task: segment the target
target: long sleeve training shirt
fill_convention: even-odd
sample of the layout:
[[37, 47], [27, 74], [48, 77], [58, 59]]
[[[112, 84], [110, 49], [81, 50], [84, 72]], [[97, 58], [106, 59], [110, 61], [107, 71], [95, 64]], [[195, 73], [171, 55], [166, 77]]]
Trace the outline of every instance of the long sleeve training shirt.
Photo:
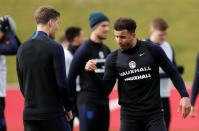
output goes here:
[[78, 102], [79, 103], [86, 104], [84, 103], [99, 104], [108, 104], [108, 95], [105, 94], [100, 91], [99, 85], [97, 85], [97, 81], [96, 81], [90, 77], [89, 73], [85, 71], [85, 66], [87, 61], [91, 59], [94, 59], [97, 63], [97, 68], [95, 71], [100, 77], [102, 79], [104, 74], [105, 68], [104, 66], [106, 58], [110, 52], [109, 48], [102, 43], [96, 43], [89, 39], [84, 44], [80, 46], [74, 55], [73, 60], [70, 67], [69, 76], [69, 87], [73, 90], [73, 94], [74, 94], [76, 87], [76, 78], [79, 74], [80, 78], [80, 84], [81, 90], [78, 97], [79, 97]]
[[64, 107], [67, 111], [71, 110], [71, 103], [69, 99], [70, 94], [69, 89], [67, 85], [66, 73], [65, 69], [64, 52], [62, 46], [51, 39], [46, 33], [41, 31], [37, 31], [36, 33], [19, 48], [17, 55], [17, 70], [18, 78], [20, 86], [20, 89], [25, 99], [23, 118], [25, 120], [41, 120], [54, 118], [59, 116], [64, 115]]
[[161, 67], [168, 75], [171, 79], [176, 88], [182, 97], [187, 97], [189, 96], [186, 90], [183, 80], [178, 72], [176, 68], [170, 61], [164, 52], [159, 46], [146, 41], [138, 41], [135, 47], [122, 52], [119, 49], [110, 54], [106, 60], [104, 77], [102, 82], [94, 72], [90, 72], [90, 76], [97, 81], [104, 93], [109, 94], [112, 90], [117, 78], [118, 80], [118, 85], [119, 103], [121, 106], [121, 118], [130, 119], [136, 119], [141, 117], [139, 116], [144, 116], [162, 112], [161, 100], [160, 95], [160, 86], [159, 67]]

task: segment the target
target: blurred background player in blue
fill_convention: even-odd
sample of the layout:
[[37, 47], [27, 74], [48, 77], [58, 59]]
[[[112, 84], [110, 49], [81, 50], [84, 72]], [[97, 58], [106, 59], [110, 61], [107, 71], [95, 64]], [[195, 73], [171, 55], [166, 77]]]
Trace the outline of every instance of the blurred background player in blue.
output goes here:
[[74, 56], [70, 67], [69, 76], [69, 87], [72, 88], [73, 95], [75, 94], [76, 86], [76, 79], [79, 74], [80, 78], [80, 85], [81, 89], [79, 94], [78, 92], [77, 100], [78, 108], [80, 123], [80, 131], [108, 131], [109, 125], [109, 113], [110, 115], [109, 106], [109, 102], [108, 95], [105, 94], [100, 91], [99, 85], [97, 85], [95, 80], [90, 77], [89, 73], [85, 71], [84, 66], [85, 68], [86, 62], [90, 59], [94, 59], [97, 63], [97, 68], [95, 71], [101, 78], [103, 77], [105, 70], [104, 66], [106, 59], [106, 58], [110, 52], [109, 48], [103, 44], [103, 40], [107, 39], [107, 37], [109, 29], [109, 19], [104, 13], [100, 12], [92, 12], [89, 19], [91, 30], [91, 34], [90, 39], [87, 40], [83, 45], [79, 47]]
[[16, 30], [16, 25], [13, 19], [9, 16], [4, 16], [0, 17], [0, 131], [6, 131], [6, 125], [4, 113], [5, 106], [6, 88], [7, 74], [6, 63], [6, 55], [15, 55], [17, 52], [18, 47], [20, 46], [20, 42], [16, 35], [15, 36]]
[[191, 107], [192, 105], [190, 116], [194, 118], [195, 117], [197, 116], [197, 109], [195, 105], [195, 103], [199, 90], [199, 53], [197, 54], [196, 63], [195, 70], [195, 74], [192, 87], [191, 96]]
[[[66, 72], [67, 77], [69, 72], [70, 67], [73, 57], [73, 56], [78, 48], [84, 43], [86, 38], [85, 37], [82, 29], [79, 27], [71, 26], [73, 27], [68, 27], [65, 32], [64, 36], [66, 41], [67, 41], [68, 45], [66, 45], [66, 44], [62, 42], [62, 45], [64, 49], [65, 56]], [[73, 121], [72, 119], [69, 123], [71, 127], [72, 130], [73, 128], [73, 124], [75, 116], [76, 117], [78, 117], [78, 112], [77, 107], [76, 100], [78, 93], [80, 90], [79, 76], [77, 76], [76, 83], [76, 94], [73, 98], [75, 103], [74, 102], [73, 113]]]
[[[151, 21], [150, 26], [150, 37], [146, 40], [155, 43], [153, 44], [158, 44], [164, 51], [171, 62], [176, 66], [175, 55], [174, 51], [172, 47], [166, 40], [167, 38], [169, 25], [168, 24], [163, 18], [155, 18]], [[167, 128], [167, 130], [169, 129], [170, 119], [171, 119], [170, 106], [169, 99], [171, 86], [172, 84], [170, 79], [168, 75], [160, 68], [159, 70], [160, 76], [160, 94], [163, 106], [164, 112], [164, 117]], [[182, 75], [183, 71], [183, 66], [178, 66], [178, 70]]]
[[69, 43], [66, 38], [65, 33], [60, 37], [60, 40], [59, 38], [60, 43], [64, 49], [67, 48]]

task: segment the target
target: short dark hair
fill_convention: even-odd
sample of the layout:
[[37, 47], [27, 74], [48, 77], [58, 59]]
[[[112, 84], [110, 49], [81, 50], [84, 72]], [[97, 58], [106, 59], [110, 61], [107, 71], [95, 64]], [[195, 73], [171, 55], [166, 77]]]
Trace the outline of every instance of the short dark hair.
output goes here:
[[70, 42], [74, 42], [73, 41], [76, 36], [79, 36], [82, 29], [79, 27], [71, 27], [67, 28], [67, 30], [65, 32], [66, 39]]
[[54, 19], [56, 20], [59, 16], [60, 18], [60, 13], [55, 9], [53, 7], [47, 6], [41, 6], [41, 7], [37, 9], [34, 15], [34, 17], [36, 21], [37, 24], [46, 24], [50, 19]]
[[162, 18], [154, 18], [151, 22], [151, 26], [152, 28], [162, 31], [166, 31], [164, 30], [168, 29], [168, 27], [169, 27], [167, 22]]
[[121, 17], [117, 19], [114, 24], [114, 30], [118, 31], [125, 30], [125, 29], [129, 31], [127, 32], [134, 33], [135, 31], [137, 26], [135, 20], [132, 19], [128, 17]]

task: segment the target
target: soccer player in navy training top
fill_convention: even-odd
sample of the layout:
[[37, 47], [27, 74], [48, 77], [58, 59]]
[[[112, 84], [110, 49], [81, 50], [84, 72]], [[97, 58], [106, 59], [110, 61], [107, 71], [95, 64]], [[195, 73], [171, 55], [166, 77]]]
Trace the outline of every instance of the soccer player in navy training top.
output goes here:
[[[68, 74], [73, 57], [73, 56], [79, 47], [84, 43], [86, 39], [84, 35], [83, 30], [79, 27], [71, 26], [73, 27], [68, 27], [65, 32], [65, 36], [69, 44], [67, 45], [69, 46], [64, 48], [65, 58], [66, 70], [66, 74], [68, 77]], [[75, 117], [79, 117], [78, 113], [77, 106], [76, 102], [78, 93], [80, 90], [79, 75], [76, 80], [76, 93], [75, 97], [73, 97], [74, 102], [75, 102], [73, 106], [74, 106], [73, 109], [73, 120], [71, 120], [69, 124], [70, 124], [72, 131], [73, 129], [73, 122]], [[63, 47], [63, 44], [62, 45]]]
[[37, 30], [32, 37], [25, 42], [19, 49], [17, 53], [17, 71], [20, 87], [21, 92], [25, 99], [24, 110], [23, 114], [24, 126], [25, 131], [63, 131], [71, 131], [70, 127], [67, 121], [68, 120], [69, 122], [72, 118], [72, 111], [71, 113], [72, 106], [70, 100], [69, 88], [67, 87], [67, 83], [65, 67], [64, 54], [63, 47], [59, 44], [54, 41], [55, 35], [58, 29], [60, 13], [55, 9], [51, 7], [47, 6], [43, 6], [36, 10], [35, 14], [35, 18], [37, 25]]
[[190, 103], [189, 96], [182, 78], [181, 77], [176, 68], [170, 61], [164, 52], [159, 46], [146, 41], [141, 41], [136, 39], [135, 28], [136, 30], [136, 22], [130, 18], [122, 17], [115, 21], [114, 26], [114, 32], [116, 41], [120, 48], [109, 55], [106, 61], [105, 67], [105, 71], [103, 81], [92, 71], [96, 69], [96, 62], [93, 60], [89, 60], [84, 68], [89, 72], [91, 77], [97, 81], [101, 88], [103, 92], [109, 94], [112, 90], [117, 78], [118, 78], [118, 83], [119, 103], [121, 106], [121, 120], [120, 131], [166, 131], [166, 127], [164, 119], [163, 112], [161, 104], [160, 92], [160, 88], [159, 67], [161, 67], [168, 75], [170, 77], [181, 96], [181, 101], [179, 107], [179, 112], [182, 108], [183, 114], [182, 112], [183, 119], [189, 114], [190, 110]]
[[69, 73], [69, 87], [73, 89], [73, 94], [75, 94], [76, 86], [76, 78], [79, 74], [80, 78], [80, 87], [81, 89], [77, 97], [77, 101], [80, 123], [80, 131], [108, 131], [109, 123], [109, 108], [108, 95], [101, 92], [99, 86], [95, 80], [90, 77], [89, 73], [85, 71], [85, 66], [87, 61], [94, 58], [97, 63], [97, 69], [94, 71], [102, 78], [105, 70], [104, 66], [106, 57], [107, 57], [110, 52], [109, 48], [102, 43], [103, 40], [107, 38], [107, 36], [109, 29], [109, 20], [107, 16], [103, 13], [101, 12], [95, 12], [90, 15], [89, 22], [90, 20], [91, 34], [90, 39], [86, 41], [83, 45], [80, 46], [74, 55], [70, 68]]

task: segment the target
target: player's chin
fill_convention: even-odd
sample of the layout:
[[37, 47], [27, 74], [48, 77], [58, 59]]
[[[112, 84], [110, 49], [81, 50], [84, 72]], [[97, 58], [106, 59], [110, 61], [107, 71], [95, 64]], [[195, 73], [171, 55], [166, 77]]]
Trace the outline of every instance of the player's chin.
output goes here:
[[120, 51], [123, 52], [124, 50], [125, 49], [121, 46], [119, 46]]
[[107, 33], [104, 33], [102, 36], [103, 39], [107, 39], [108, 35]]

